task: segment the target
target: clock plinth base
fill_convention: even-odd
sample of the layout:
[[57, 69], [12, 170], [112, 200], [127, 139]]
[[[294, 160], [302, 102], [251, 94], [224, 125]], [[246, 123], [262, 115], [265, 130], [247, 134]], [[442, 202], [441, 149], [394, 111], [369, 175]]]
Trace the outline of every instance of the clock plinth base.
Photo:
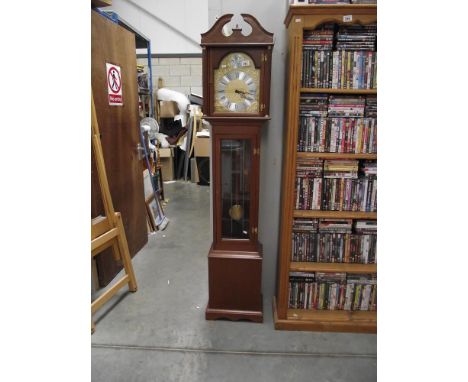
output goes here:
[[263, 304], [261, 290], [262, 252], [262, 248], [259, 243], [257, 251], [215, 250], [211, 248], [208, 256], [209, 274], [209, 300], [205, 315], [207, 320], [223, 319], [238, 320], [247, 320], [255, 322], [263, 322]]
[[206, 320], [228, 319], [233, 321], [246, 320], [259, 323], [263, 323], [263, 309], [259, 311], [241, 311], [225, 309], [212, 309], [207, 307], [205, 312], [205, 316]]

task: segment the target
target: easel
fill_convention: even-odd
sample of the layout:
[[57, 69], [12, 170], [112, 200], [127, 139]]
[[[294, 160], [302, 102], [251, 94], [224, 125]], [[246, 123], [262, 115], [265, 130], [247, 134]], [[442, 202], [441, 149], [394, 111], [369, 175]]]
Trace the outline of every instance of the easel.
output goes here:
[[[113, 205], [108, 183], [103, 154], [93, 95], [92, 95], [91, 106], [92, 144], [97, 170], [104, 209], [105, 216], [100, 216], [91, 220], [91, 254], [93, 258], [107, 248], [112, 247], [114, 259], [117, 261], [121, 258], [126, 274], [111, 287], [91, 303], [91, 316], [123, 287], [128, 284], [130, 292], [137, 292], [137, 285], [128, 248], [126, 237], [121, 215], [119, 212], [115, 212]], [[95, 328], [94, 322], [91, 318], [91, 331], [94, 332]]]

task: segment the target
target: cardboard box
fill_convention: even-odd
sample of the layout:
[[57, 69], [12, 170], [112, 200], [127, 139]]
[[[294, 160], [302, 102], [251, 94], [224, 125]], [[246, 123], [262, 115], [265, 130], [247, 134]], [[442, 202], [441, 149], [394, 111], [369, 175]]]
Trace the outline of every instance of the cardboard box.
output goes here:
[[167, 148], [159, 148], [159, 154], [160, 158], [169, 158], [174, 156], [173, 153], [173, 148], [171, 147]]
[[174, 161], [173, 148], [160, 148], [159, 151], [162, 174], [163, 181], [169, 181], [174, 180]]
[[159, 101], [160, 111], [160, 118], [168, 118], [175, 117], [178, 113], [179, 115], [179, 110], [175, 101]]
[[196, 157], [210, 157], [211, 145], [211, 139], [207, 137], [197, 137], [195, 140], [194, 148], [194, 152]]

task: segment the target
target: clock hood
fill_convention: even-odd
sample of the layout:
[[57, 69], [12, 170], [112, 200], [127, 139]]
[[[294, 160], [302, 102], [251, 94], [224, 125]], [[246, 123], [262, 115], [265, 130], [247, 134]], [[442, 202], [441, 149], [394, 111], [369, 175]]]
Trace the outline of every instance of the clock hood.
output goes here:
[[201, 46], [216, 45], [214, 46], [231, 45], [239, 45], [243, 46], [248, 45], [274, 45], [273, 38], [273, 33], [266, 31], [261, 25], [255, 17], [249, 14], [241, 14], [243, 20], [251, 26], [252, 30], [250, 34], [246, 36], [242, 33], [242, 28], [232, 28], [232, 34], [226, 36], [223, 32], [223, 27], [232, 20], [233, 14], [225, 14], [218, 19], [211, 29], [206, 32], [201, 34]]

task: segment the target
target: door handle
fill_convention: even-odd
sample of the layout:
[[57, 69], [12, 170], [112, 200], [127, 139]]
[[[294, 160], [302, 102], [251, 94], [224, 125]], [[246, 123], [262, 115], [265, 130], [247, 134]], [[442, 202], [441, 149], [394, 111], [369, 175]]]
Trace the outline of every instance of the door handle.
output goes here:
[[137, 154], [138, 158], [138, 160], [141, 160], [145, 158], [145, 151], [143, 147], [142, 147], [140, 143], [138, 143], [136, 147]]

